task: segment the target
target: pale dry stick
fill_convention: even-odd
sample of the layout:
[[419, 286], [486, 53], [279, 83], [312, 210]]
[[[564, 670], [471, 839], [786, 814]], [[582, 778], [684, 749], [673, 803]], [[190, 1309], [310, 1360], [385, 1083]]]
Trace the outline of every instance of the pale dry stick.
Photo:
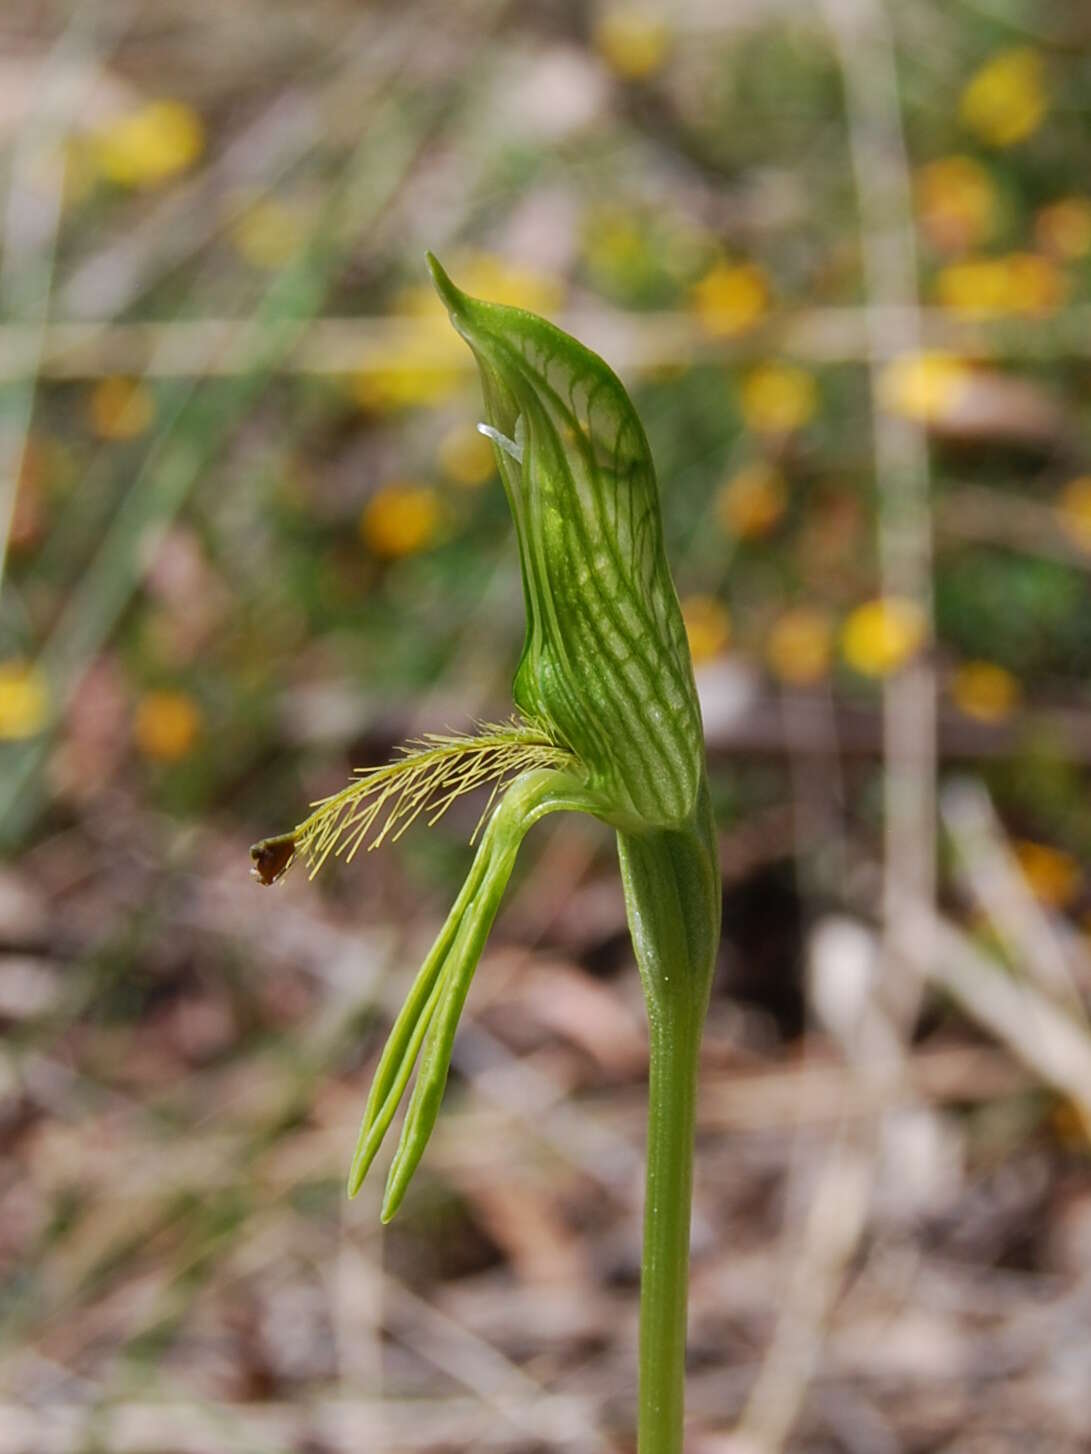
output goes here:
[[[387, 1292], [385, 1303], [395, 1313], [410, 1318], [412, 1325], [410, 1346], [439, 1370], [458, 1381], [507, 1422], [528, 1436], [544, 1434], [538, 1410], [548, 1407], [556, 1399], [543, 1384], [494, 1345], [410, 1290], [400, 1279], [383, 1274]], [[590, 1438], [598, 1451], [609, 1450], [609, 1442], [595, 1426], [593, 1415], [574, 1405], [571, 1427], [562, 1431], [564, 1436]]]
[[887, 1018], [876, 995], [881, 986], [882, 950], [871, 932], [851, 921], [830, 920], [818, 926], [811, 941], [811, 999], [821, 1020], [841, 1045], [850, 1073], [840, 1088], [838, 1116], [816, 1179], [807, 1185], [798, 1165], [794, 1181], [807, 1199], [807, 1210], [793, 1253], [774, 1338], [750, 1393], [737, 1431], [741, 1449], [766, 1454], [784, 1447], [821, 1360], [823, 1333], [846, 1272], [864, 1231], [875, 1185], [884, 1113], [914, 1100], [907, 1076], [906, 1024]]
[[795, 1245], [786, 1283], [778, 1292], [783, 1314], [778, 1318], [773, 1340], [749, 1393], [736, 1433], [739, 1454], [765, 1454], [783, 1448], [798, 1417], [807, 1391], [818, 1371], [825, 1325], [865, 1226], [875, 1181], [875, 1136], [856, 1139], [839, 1130], [828, 1144], [823, 1165], [809, 1192], [807, 1215]]
[[531, 1130], [535, 1139], [613, 1198], [627, 1201], [643, 1163], [639, 1141], [570, 1098], [568, 1091], [539, 1068], [525, 1064], [476, 1019], [467, 1025], [457, 1060], [460, 1070], [473, 1078], [475, 1093], [483, 1103], [502, 1109], [508, 1119], [520, 1122]]
[[[906, 969], [928, 959], [927, 947], [914, 942], [902, 907], [906, 900], [932, 902], [935, 891], [936, 695], [933, 671], [920, 660], [883, 684], [884, 832], [883, 929], [878, 980], [873, 989], [890, 1007], [893, 1030], [883, 1036], [889, 1048], [878, 1060], [865, 1048], [857, 1068], [874, 1093], [875, 1117], [849, 1144], [839, 1133], [810, 1206], [788, 1296], [768, 1356], [744, 1412], [739, 1432], [765, 1454], [784, 1447], [819, 1358], [822, 1332], [845, 1269], [863, 1231], [870, 1202], [883, 1113], [895, 1101], [903, 1074], [904, 1046], [920, 1001], [920, 981]], [[879, 523], [879, 557], [881, 594], [910, 600], [928, 624], [931, 620], [931, 533], [927, 444], [919, 425], [884, 412], [879, 404], [882, 371], [893, 359], [921, 350], [914, 227], [907, 156], [902, 131], [894, 44], [882, 0], [823, 0], [823, 10], [839, 56], [857, 195], [868, 300], [868, 346]]]
[[[60, 308], [75, 319], [95, 319], [83, 325], [87, 337], [108, 336], [115, 325], [103, 321], [133, 304], [235, 221], [256, 198], [269, 192], [322, 141], [321, 111], [328, 84], [307, 85], [296, 72], [294, 92], [279, 90], [271, 102], [230, 139], [223, 151], [191, 178], [172, 188], [134, 227], [79, 262], [57, 290]], [[377, 103], [379, 90], [412, 52], [420, 16], [399, 25], [395, 13], [385, 13], [380, 24], [372, 13], [366, 16], [330, 51], [351, 58], [339, 70], [333, 84], [343, 84], [346, 71], [359, 83], [355, 103], [363, 112]], [[133, 366], [113, 372], [141, 373], [141, 360], [133, 359]], [[195, 371], [205, 377], [199, 361], [204, 350], [199, 348]], [[235, 201], [224, 206], [221, 199], [234, 193]]]
[[[191, 180], [175, 187], [132, 230], [81, 261], [58, 290], [61, 309], [75, 319], [96, 321], [69, 324], [94, 351], [96, 336], [104, 337], [108, 354], [114, 354], [117, 325], [109, 317], [130, 307], [240, 219], [251, 205], [268, 194], [323, 140], [322, 118], [350, 96], [353, 112], [373, 126], [376, 113], [389, 102], [397, 81], [419, 54], [419, 39], [452, 12], [440, 0], [381, 12], [381, 19], [370, 13], [337, 41], [336, 53], [346, 59], [331, 80], [318, 79], [311, 86], [297, 74], [293, 93], [282, 92]], [[231, 364], [218, 363], [210, 372], [199, 365], [209, 341], [190, 338], [185, 352], [197, 348], [195, 371], [203, 377], [247, 371], [247, 355], [230, 350], [235, 321], [220, 320]], [[507, 7], [508, 0], [490, 0], [475, 10], [476, 44]], [[102, 371], [154, 377], [137, 345], [127, 366]], [[349, 226], [340, 240], [350, 247], [358, 240]], [[179, 328], [186, 339], [185, 322], [165, 323], [165, 329]], [[142, 326], [137, 323], [129, 337], [139, 338]], [[213, 340], [212, 353], [224, 352]], [[162, 371], [173, 372], [166, 361]]]
[[[879, 568], [882, 595], [912, 601], [930, 629], [932, 614], [932, 553], [927, 440], [919, 424], [886, 411], [880, 405], [882, 371], [895, 359], [921, 351], [922, 336], [917, 306], [917, 264], [909, 166], [901, 122], [895, 46], [883, 0], [823, 0], [823, 6], [838, 52], [845, 90], [847, 118], [860, 215], [864, 268], [868, 292], [873, 436], [879, 519]], [[935, 895], [936, 783], [936, 689], [932, 667], [923, 658], [885, 681], [883, 695], [884, 767], [884, 977], [900, 986], [901, 1014], [912, 1017], [919, 995], [899, 961], [919, 962], [907, 954], [907, 936], [899, 920], [900, 906], [908, 897], [931, 902]]]
[[[558, 323], [616, 360], [621, 372], [765, 357], [773, 350], [815, 365], [860, 362], [871, 356], [873, 324], [900, 336], [915, 315], [922, 347], [966, 356], [1086, 359], [1091, 353], [1091, 305], [1075, 304], [1060, 317], [1026, 318], [1016, 336], [990, 323], [955, 318], [935, 309], [818, 307], [772, 315], [767, 322], [735, 340], [711, 340], [691, 313], [663, 311], [628, 315], [598, 304], [559, 314]], [[202, 361], [213, 354], [209, 377], [231, 377], [246, 370], [247, 354], [231, 345], [239, 320], [213, 315], [203, 318], [115, 322], [63, 317], [47, 323], [41, 347], [43, 376], [60, 380], [91, 379], [116, 373], [179, 378], [202, 371]], [[388, 368], [391, 351], [406, 349], [421, 363], [471, 371], [438, 335], [430, 322], [408, 317], [330, 317], [314, 320], [290, 355], [277, 365], [280, 373], [324, 376], [375, 372]], [[13, 322], [0, 326], [0, 382], [22, 377], [37, 352], [34, 328]]]
[[[874, 1000], [876, 957], [870, 936], [820, 925], [811, 940], [809, 1001], [820, 1019], [840, 1043], [849, 1069], [829, 1109], [834, 1114], [822, 1165], [814, 1178], [813, 1130], [797, 1113], [787, 1203], [808, 1208], [793, 1245], [783, 1298], [784, 1311], [749, 1394], [736, 1431], [742, 1450], [776, 1450], [785, 1443], [819, 1364], [823, 1329], [847, 1266], [863, 1232], [875, 1182], [879, 1122], [870, 1111], [875, 1093], [901, 1098], [891, 1071], [900, 1073], [902, 1050]], [[817, 751], [836, 766], [836, 726], [828, 697], [820, 705], [821, 734], [801, 729], [783, 698], [781, 704], [793, 787], [796, 852], [800, 864], [810, 860], [818, 837], [831, 855], [834, 882], [843, 874], [846, 855], [843, 830], [824, 780], [817, 786], [811, 754]], [[866, 1097], [870, 1112], [862, 1118], [856, 1113], [861, 1096]]]
[[1091, 1135], [1091, 1036], [1085, 1024], [1073, 1019], [1027, 981], [1017, 981], [951, 922], [937, 915], [931, 905], [917, 901], [900, 906], [907, 927], [919, 935], [920, 945], [934, 945], [934, 953], [918, 954], [915, 968], [956, 999], [977, 1022], [1004, 1043], [1013, 1054], [1045, 1082], [1070, 1100]]
[[[107, 357], [112, 352], [113, 314], [131, 306], [172, 272], [186, 265], [201, 248], [239, 217], [257, 196], [270, 190], [321, 140], [313, 99], [296, 93], [278, 94], [274, 102], [233, 137], [219, 157], [194, 177], [171, 190], [139, 223], [80, 262], [58, 291], [58, 303], [90, 348], [104, 347]], [[135, 349], [121, 372], [137, 374], [142, 370]], [[233, 206], [223, 207], [218, 198], [234, 189], [239, 195]]]
[[[478, 1398], [463, 1396], [390, 1400], [328, 1396], [315, 1399], [254, 1403], [215, 1403], [190, 1399], [130, 1400], [105, 1407], [70, 1409], [31, 1406], [24, 1401], [0, 1403], [0, 1454], [79, 1454], [87, 1448], [87, 1423], [93, 1419], [94, 1438], [114, 1454], [160, 1454], [165, 1446], [188, 1450], [216, 1449], [221, 1454], [251, 1454], [255, 1450], [295, 1449], [315, 1444], [339, 1454], [358, 1454], [362, 1451], [413, 1450], [426, 1454], [440, 1446], [511, 1451], [512, 1423], [488, 1418]], [[557, 1447], [584, 1453], [587, 1443], [573, 1444], [567, 1432], [575, 1418], [593, 1418], [594, 1406], [587, 1396], [553, 1395], [530, 1406], [510, 1405], [507, 1412], [536, 1418], [540, 1437], [554, 1440]], [[378, 1441], [388, 1432], [393, 1443], [385, 1445]]]
[[[375, 1260], [353, 1234], [359, 1229], [346, 1222], [346, 1210], [342, 1202], [338, 1221], [334, 1254], [331, 1262], [321, 1267], [331, 1321], [337, 1382], [340, 1387], [363, 1386], [378, 1393], [383, 1390], [383, 1379], [384, 1277]], [[391, 1433], [385, 1426], [378, 1431], [377, 1447], [390, 1447]], [[378, 1217], [378, 1204], [369, 1209], [372, 1218]]]
[[[191, 183], [182, 183], [131, 232], [78, 265], [73, 276], [60, 287], [61, 304], [76, 312], [101, 312], [107, 299], [130, 305], [177, 267], [190, 262], [203, 244], [230, 226], [242, 209], [265, 195], [305, 157], [307, 147], [322, 137], [316, 129], [322, 111], [331, 112], [336, 94], [351, 93], [353, 106], [369, 109], [368, 141], [379, 151], [384, 107], [396, 80], [415, 57], [422, 16], [418, 10], [400, 23], [383, 22], [381, 39], [372, 33], [373, 22], [365, 20], [344, 41], [349, 58], [332, 79], [278, 99], [234, 137]], [[210, 328], [203, 320], [123, 324], [105, 320], [57, 325], [61, 335], [80, 338], [79, 349], [106, 350], [89, 376], [76, 366], [72, 378], [120, 373], [139, 379], [178, 378], [204, 383], [213, 378], [233, 378], [251, 373], [255, 350], [270, 361], [269, 372], [277, 372], [285, 352], [279, 327], [263, 317], [260, 304], [253, 317], [215, 320]], [[7, 369], [16, 379], [28, 365], [32, 341], [24, 330], [3, 336], [13, 349], [0, 348], [0, 378]], [[61, 559], [79, 541], [80, 517], [66, 514], [47, 543]], [[359, 244], [359, 228], [351, 219], [334, 241], [355, 250]], [[215, 258], [199, 266], [190, 282], [196, 285], [218, 265]], [[49, 374], [49, 329], [41, 374]], [[220, 206], [219, 193], [234, 190], [236, 199]], [[374, 227], [368, 233], [368, 247], [375, 248]], [[487, 16], [483, 10], [476, 21], [479, 27]]]
[[[493, 1344], [412, 1291], [403, 1281], [366, 1259], [357, 1265], [357, 1275], [373, 1283], [371, 1294], [391, 1316], [387, 1324], [391, 1331], [434, 1367], [477, 1397], [494, 1417], [506, 1422], [513, 1435], [541, 1434], [544, 1421], [537, 1416], [557, 1402], [547, 1387]], [[282, 1246], [292, 1243], [295, 1214], [283, 1201], [265, 1211], [249, 1239], [245, 1275], [265, 1272], [270, 1258], [278, 1256]], [[595, 1449], [607, 1449], [605, 1438], [595, 1430], [593, 1419], [574, 1405], [571, 1426], [566, 1432], [569, 1436], [593, 1440]], [[345, 1230], [342, 1223], [337, 1232], [339, 1240]], [[186, 1270], [185, 1265], [177, 1269], [180, 1278]], [[381, 1447], [375, 1441], [368, 1447]]]
[[[202, 246], [230, 227], [244, 209], [268, 194], [322, 139], [318, 119], [333, 90], [353, 90], [354, 104], [370, 106], [371, 138], [381, 121], [383, 88], [413, 53], [420, 17], [411, 25], [384, 25], [382, 43], [369, 46], [367, 20], [347, 40], [351, 59], [327, 83], [279, 97], [226, 143], [225, 149], [191, 181], [181, 183], [132, 230], [77, 264], [71, 277], [59, 285], [58, 307], [78, 315], [103, 312], [109, 300], [128, 307], [177, 268], [189, 264], [191, 296], [223, 267], [218, 257], [194, 261]], [[137, 380], [166, 379], [192, 380], [193, 388], [211, 379], [239, 377], [251, 373], [255, 350], [280, 364], [280, 326], [262, 318], [260, 304], [253, 317], [120, 323], [110, 319], [47, 324], [40, 359], [33, 329], [0, 327], [0, 379], [20, 379], [35, 367], [41, 377], [92, 378], [120, 374]], [[80, 553], [85, 526], [77, 513], [65, 513], [45, 544], [59, 562]], [[55, 374], [54, 342], [68, 364]], [[98, 451], [91, 469], [96, 470], [109, 452], [106, 446]], [[79, 359], [92, 354], [96, 366], [84, 370]], [[165, 419], [159, 434], [170, 434], [174, 417]], [[236, 193], [236, 201], [220, 205], [223, 192]], [[188, 405], [189, 395], [181, 395], [178, 410]], [[351, 229], [345, 229], [352, 246], [358, 241]]]
[[1034, 977], [1044, 992], [1069, 1014], [1086, 1023], [1087, 1015], [1069, 959], [1076, 946], [1063, 943], [1048, 918], [1034, 898], [1007, 841], [984, 784], [972, 778], [958, 778], [946, 784], [940, 794], [940, 814], [958, 855], [963, 875], [980, 909], [986, 914], [1010, 949], [1018, 956], [1017, 969]]

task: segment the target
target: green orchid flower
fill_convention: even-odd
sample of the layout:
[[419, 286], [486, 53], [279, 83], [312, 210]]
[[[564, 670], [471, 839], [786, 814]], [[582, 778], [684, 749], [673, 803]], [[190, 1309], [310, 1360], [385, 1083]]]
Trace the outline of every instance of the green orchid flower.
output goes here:
[[641, 1308], [640, 1454], [678, 1454], [681, 1442], [689, 1220], [698, 1051], [719, 938], [720, 879], [699, 709], [684, 626], [664, 550], [657, 485], [644, 430], [620, 381], [600, 358], [541, 317], [464, 295], [429, 255], [435, 286], [479, 366], [487, 419], [479, 427], [491, 440], [516, 527], [525, 597], [526, 636], [512, 691], [520, 716], [467, 737], [429, 737], [410, 745], [395, 762], [360, 774], [346, 789], [321, 803], [293, 833], [262, 841], [252, 850], [257, 876], [272, 883], [298, 854], [316, 871], [332, 853], [347, 857], [399, 834], [422, 812], [433, 823], [459, 795], [490, 781], [493, 787], [472, 869], [391, 1030], [371, 1088], [349, 1177], [349, 1195], [358, 1192], [417, 1066], [417, 1075], [386, 1184], [381, 1218], [393, 1217], [425, 1150], [444, 1092], [458, 1019], [524, 836], [542, 816], [562, 810], [590, 813], [615, 829], [630, 928], [648, 1009], [650, 1036], [648, 1167]]

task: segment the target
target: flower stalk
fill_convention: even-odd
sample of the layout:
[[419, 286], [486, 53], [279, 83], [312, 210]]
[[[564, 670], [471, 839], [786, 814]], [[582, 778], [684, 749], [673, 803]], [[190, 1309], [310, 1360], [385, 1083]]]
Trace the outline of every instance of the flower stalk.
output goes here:
[[466, 297], [429, 256], [436, 287], [479, 366], [487, 418], [479, 428], [490, 438], [515, 524], [524, 588], [526, 635], [512, 693], [521, 716], [472, 736], [422, 738], [386, 767], [368, 770], [313, 810], [294, 832], [260, 842], [252, 851], [257, 878], [274, 883], [300, 855], [315, 873], [329, 857], [394, 839], [422, 814], [434, 823], [464, 791], [493, 784], [471, 870], [394, 1023], [371, 1086], [349, 1177], [349, 1194], [354, 1196], [374, 1161], [416, 1067], [416, 1078], [387, 1180], [381, 1219], [395, 1215], [423, 1154], [442, 1101], [459, 1017], [523, 838], [541, 817], [559, 810], [588, 812], [615, 829], [629, 924], [649, 1017], [649, 1116], [641, 1306], [639, 1454], [682, 1454], [687, 1285], [699, 1049], [720, 929], [720, 876], [697, 697], [685, 632], [663, 545], [657, 484], [644, 432], [623, 387], [603, 361], [541, 317]]

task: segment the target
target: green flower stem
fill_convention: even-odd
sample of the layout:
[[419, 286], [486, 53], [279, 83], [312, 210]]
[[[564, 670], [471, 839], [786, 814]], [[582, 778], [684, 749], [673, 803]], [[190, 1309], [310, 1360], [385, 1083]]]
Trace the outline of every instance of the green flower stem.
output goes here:
[[714, 826], [706, 786], [702, 784], [692, 829], [635, 835], [618, 834], [619, 855], [632, 936], [647, 1003], [650, 1037], [649, 1105], [640, 1324], [639, 1454], [681, 1454], [683, 1443], [687, 1297], [693, 1163], [700, 1042], [714, 970], [720, 926], [720, 885]]
[[662, 999], [650, 1031], [649, 1103], [640, 1315], [638, 1454], [681, 1454], [683, 1445], [684, 1386], [687, 1316], [687, 1294], [698, 1055], [703, 1015], [690, 996], [683, 992]]

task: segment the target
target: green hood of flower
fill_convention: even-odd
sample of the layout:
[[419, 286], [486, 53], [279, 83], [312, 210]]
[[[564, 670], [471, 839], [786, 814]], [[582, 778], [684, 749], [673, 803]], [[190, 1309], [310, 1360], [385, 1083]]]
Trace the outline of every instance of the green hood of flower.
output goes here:
[[526, 606], [526, 638], [514, 685], [514, 700], [529, 719], [543, 724], [578, 759], [606, 820], [631, 830], [679, 825], [692, 819], [703, 770], [703, 736], [686, 635], [663, 544], [657, 484], [644, 430], [619, 380], [603, 360], [546, 320], [522, 310], [469, 298], [458, 289], [431, 255], [431, 272], [454, 326], [471, 347], [480, 369], [488, 426], [517, 530]]

